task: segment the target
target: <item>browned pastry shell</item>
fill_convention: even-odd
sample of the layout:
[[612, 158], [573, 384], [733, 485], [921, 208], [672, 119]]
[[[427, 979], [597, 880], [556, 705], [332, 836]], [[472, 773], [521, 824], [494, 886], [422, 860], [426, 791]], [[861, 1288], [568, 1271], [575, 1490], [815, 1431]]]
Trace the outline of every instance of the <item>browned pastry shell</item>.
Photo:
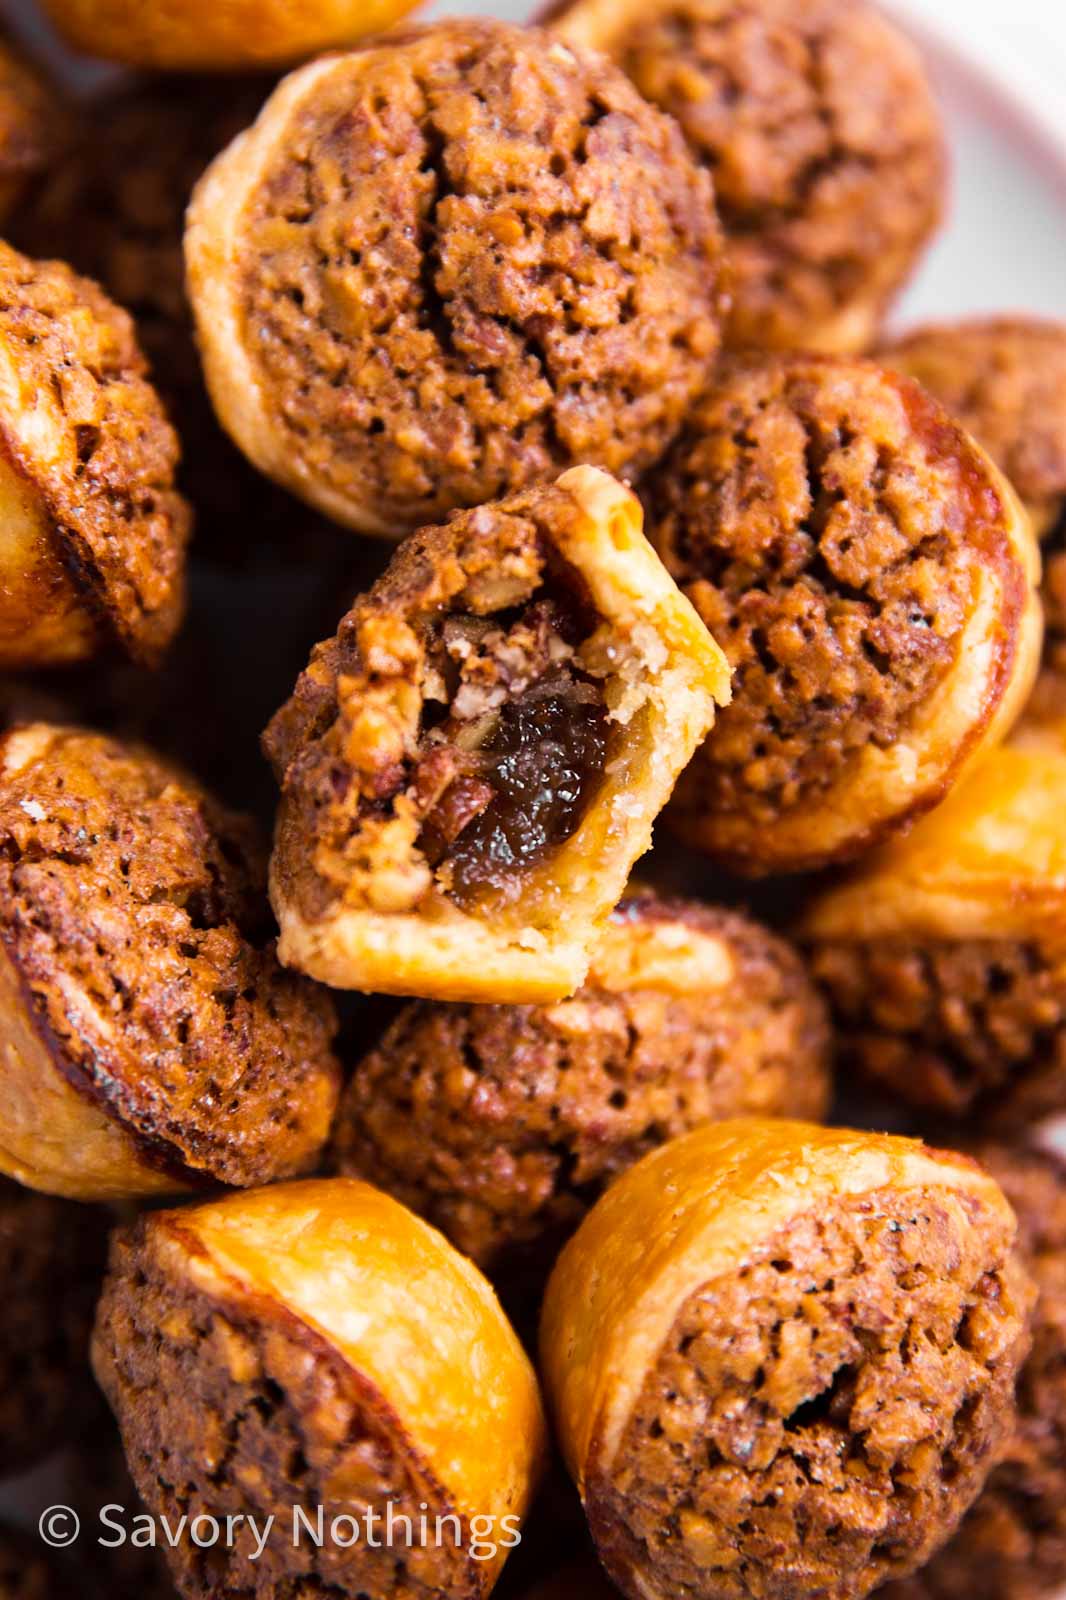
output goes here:
[[1002, 737], [1024, 704], [1040, 661], [1039, 553], [1027, 518], [1010, 486], [982, 450], [911, 380], [856, 359], [792, 356], [735, 363], [691, 414], [680, 439], [644, 487], [649, 538], [724, 650], [733, 670], [733, 698], [681, 780], [666, 817], [685, 841], [746, 874], [804, 870], [857, 855], [942, 799], [977, 751]]
[[339, 1091], [339, 1070], [329, 1047], [336, 1023], [328, 995], [278, 966], [264, 890], [264, 859], [253, 827], [212, 800], [180, 771], [140, 748], [76, 730], [37, 723], [16, 728], [0, 737], [0, 1010], [0, 1170], [42, 1190], [83, 1199], [135, 1196], [211, 1181], [247, 1186], [310, 1169], [325, 1141]]
[[0, 1280], [5, 1294], [0, 1312], [0, 1478], [21, 1476], [71, 1436], [91, 1409], [93, 1389], [88, 1364], [88, 1340], [106, 1255], [106, 1220], [99, 1212], [41, 1195], [0, 1177]]
[[[543, 1464], [546, 1436], [536, 1377], [488, 1283], [443, 1237], [390, 1198], [363, 1184], [340, 1178], [272, 1187], [207, 1205], [148, 1216], [117, 1235], [94, 1338], [94, 1368], [118, 1419], [135, 1484], [152, 1514], [194, 1518], [200, 1511], [278, 1520], [260, 1560], [250, 1565], [248, 1522], [231, 1549], [204, 1552], [187, 1538], [167, 1557], [182, 1600], [216, 1600], [216, 1596], [361, 1595], [368, 1600], [480, 1600], [489, 1593], [518, 1534]], [[324, 1542], [293, 1538], [293, 1506], [323, 1517]], [[345, 1549], [329, 1530], [341, 1516], [359, 1518], [362, 1531]]]
[[622, 901], [603, 932], [586, 985], [571, 999], [544, 1006], [454, 1005], [420, 1001], [404, 1009], [350, 1079], [334, 1132], [334, 1157], [340, 1170], [374, 1182], [426, 1217], [483, 1267], [504, 1274], [524, 1263], [546, 1267], [608, 1182], [652, 1148], [702, 1122], [748, 1113], [820, 1119], [827, 1111], [829, 1034], [822, 1005], [793, 949], [769, 931], [733, 912], [645, 895]]
[[128, 315], [95, 285], [56, 261], [34, 261], [0, 242], [0, 511], [5, 535], [0, 551], [0, 668], [32, 667], [79, 661], [115, 644], [139, 662], [155, 664], [180, 624], [184, 599], [184, 561], [190, 523], [188, 507], [173, 485], [179, 446], [153, 388]]
[[1020, 1245], [1039, 1294], [1033, 1322], [1033, 1349], [1021, 1372], [1017, 1392], [1018, 1417], [1008, 1451], [954, 1537], [914, 1579], [885, 1587], [878, 1600], [1050, 1600], [1061, 1592], [1066, 1566], [1066, 1168], [1060, 1158], [1029, 1145], [985, 1144], [974, 1152], [999, 1182], [1018, 1217]]
[[702, 1127], [651, 1154], [615, 1181], [565, 1248], [549, 1283], [541, 1328], [542, 1368], [560, 1442], [608, 1573], [632, 1600], [665, 1600], [680, 1593], [723, 1600], [860, 1600], [883, 1581], [913, 1572], [950, 1534], [979, 1492], [1011, 1435], [1014, 1381], [1027, 1351], [1031, 1287], [1014, 1254], [1016, 1221], [999, 1187], [972, 1161], [901, 1139], [772, 1120], [742, 1119]]
[[604, 48], [650, 101], [677, 119], [693, 153], [710, 171], [727, 241], [732, 307], [725, 332], [731, 345], [861, 352], [873, 341], [889, 302], [907, 279], [941, 217], [946, 183], [946, 149], [940, 121], [921, 62], [911, 44], [866, 0], [574, 0], [554, 7], [553, 29], [576, 47]]
[[650, 842], [651, 826], [729, 687], [723, 657], [642, 536], [640, 505], [620, 483], [587, 466], [414, 535], [400, 547], [384, 574], [341, 620], [336, 636], [317, 647], [291, 698], [266, 730], [265, 745], [283, 789], [270, 877], [283, 961], [337, 987], [453, 1000], [526, 1002], [559, 999], [581, 986], [599, 930], [624, 891], [631, 867]]
[[636, 473], [660, 457], [707, 378], [717, 351], [721, 241], [709, 180], [693, 163], [674, 124], [644, 102], [611, 63], [534, 32], [483, 19], [445, 22], [357, 52], [320, 59], [284, 80], [251, 128], [214, 162], [193, 196], [186, 241], [189, 282], [210, 391], [222, 422], [252, 461], [274, 479], [352, 529], [395, 538], [458, 507], [471, 507], [583, 462], [618, 473]]

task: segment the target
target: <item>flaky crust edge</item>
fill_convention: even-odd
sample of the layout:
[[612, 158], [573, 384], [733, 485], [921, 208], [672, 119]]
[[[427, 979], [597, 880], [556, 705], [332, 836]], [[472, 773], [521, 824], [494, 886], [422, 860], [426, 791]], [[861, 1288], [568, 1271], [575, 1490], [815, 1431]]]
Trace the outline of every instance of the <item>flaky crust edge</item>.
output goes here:
[[645, 1379], [686, 1300], [705, 1283], [742, 1267], [756, 1249], [796, 1216], [880, 1189], [938, 1187], [969, 1196], [1013, 1236], [1017, 1230], [1013, 1212], [995, 1181], [968, 1157], [930, 1149], [915, 1140], [773, 1119], [740, 1118], [699, 1128], [652, 1153], [614, 1182], [562, 1252], [547, 1288], [540, 1329], [541, 1368], [563, 1455], [583, 1497], [592, 1480], [607, 1476]]

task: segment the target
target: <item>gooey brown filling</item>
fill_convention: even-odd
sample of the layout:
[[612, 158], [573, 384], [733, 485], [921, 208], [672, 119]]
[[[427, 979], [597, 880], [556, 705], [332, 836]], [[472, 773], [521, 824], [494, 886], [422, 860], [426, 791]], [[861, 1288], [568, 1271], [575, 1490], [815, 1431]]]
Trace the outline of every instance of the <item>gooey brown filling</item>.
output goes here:
[[602, 686], [580, 667], [578, 648], [587, 631], [577, 601], [553, 595], [496, 617], [451, 616], [436, 628], [427, 652], [427, 718], [414, 788], [425, 819], [418, 845], [436, 871], [438, 883], [459, 902], [501, 889], [567, 841], [579, 827], [602, 777], [608, 753], [608, 728]]

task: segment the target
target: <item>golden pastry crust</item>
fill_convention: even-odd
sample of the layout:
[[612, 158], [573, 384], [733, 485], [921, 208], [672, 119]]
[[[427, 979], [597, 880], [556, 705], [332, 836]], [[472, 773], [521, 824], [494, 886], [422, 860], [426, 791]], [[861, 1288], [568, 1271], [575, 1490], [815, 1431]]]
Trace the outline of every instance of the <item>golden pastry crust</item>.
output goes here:
[[268, 727], [265, 743], [283, 791], [270, 875], [283, 961], [338, 987], [456, 1000], [533, 1002], [562, 998], [582, 984], [600, 928], [623, 892], [632, 863], [649, 846], [652, 823], [729, 687], [723, 656], [642, 537], [639, 503], [620, 484], [593, 468], [574, 468], [556, 481], [421, 531], [402, 545], [384, 575], [342, 620], [336, 637], [318, 646], [292, 698]]
[[38, 68], [27, 59], [0, 26], [0, 222], [6, 223], [31, 180], [40, 176], [62, 151], [65, 155], [67, 116], [58, 96]]
[[586, 984], [572, 999], [548, 1006], [457, 1006], [420, 1002], [406, 1008], [352, 1075], [334, 1131], [334, 1158], [340, 1170], [372, 1181], [428, 1218], [478, 1264], [499, 1274], [546, 1268], [604, 1187], [648, 1151], [699, 1123], [747, 1113], [820, 1119], [829, 1107], [829, 1034], [822, 1005], [792, 947], [744, 917], [715, 908], [645, 895], [620, 902], [603, 931]]
[[81, 659], [114, 642], [140, 662], [154, 663], [168, 646], [180, 623], [184, 599], [184, 558], [190, 523], [188, 508], [173, 486], [179, 445], [147, 376], [129, 317], [92, 284], [58, 262], [35, 262], [0, 243], [0, 506], [5, 531], [0, 546], [0, 665], [6, 668], [57, 664]]
[[1024, 1123], [1066, 1105], [1066, 852], [1061, 824], [1066, 795], [1066, 732], [1034, 727], [1027, 719], [1007, 745], [983, 757], [943, 804], [911, 830], [859, 865], [847, 879], [818, 897], [805, 911], [799, 929], [815, 975], [832, 1003], [844, 1052], [851, 1063], [912, 1104], [945, 1115]]
[[711, 171], [730, 254], [732, 307], [725, 334], [730, 345], [849, 352], [867, 349], [892, 298], [905, 282], [942, 215], [947, 165], [941, 122], [919, 59], [908, 40], [862, 0], [642, 0], [579, 0], [557, 7], [552, 29], [574, 46], [602, 48], [626, 71], [646, 98], [676, 118], [693, 152]]
[[1017, 1389], [1018, 1417], [1008, 1451], [955, 1536], [913, 1580], [886, 1587], [880, 1600], [1048, 1600], [1060, 1593], [1066, 1564], [1066, 1168], [1061, 1159], [1031, 1146], [996, 1143], [977, 1146], [973, 1152], [1001, 1185], [1018, 1218], [1021, 1250], [1039, 1293], [1033, 1324], [1033, 1349], [1022, 1370]]
[[981, 443], [1007, 476], [1029, 512], [1039, 537], [1047, 533], [1066, 505], [1066, 325], [1035, 318], [995, 317], [925, 326], [882, 348], [878, 359], [918, 380]]
[[106, 1255], [106, 1217], [91, 1209], [62, 1203], [0, 1178], [0, 1278], [5, 1290], [0, 1319], [0, 1479], [23, 1475], [72, 1435], [92, 1408], [93, 1390], [87, 1357], [89, 1334]]
[[470, 19], [442, 24], [360, 52], [318, 61], [285, 79], [250, 130], [220, 156], [198, 186], [190, 211], [185, 254], [208, 384], [220, 419], [252, 461], [276, 480], [352, 529], [394, 538], [457, 507], [471, 507], [582, 462], [633, 473], [657, 460], [706, 381], [718, 348], [720, 238], [710, 184], [691, 160], [674, 125], [640, 99], [624, 76], [599, 56], [575, 52], [537, 32]]
[[[119, 1421], [136, 1488], [155, 1515], [227, 1509], [282, 1523], [251, 1577], [241, 1545], [222, 1561], [184, 1544], [169, 1559], [184, 1600], [269, 1593], [361, 1593], [373, 1600], [418, 1600], [433, 1595], [475, 1600], [489, 1592], [506, 1556], [507, 1537], [520, 1527], [544, 1462], [546, 1435], [536, 1378], [487, 1281], [434, 1230], [380, 1192], [348, 1179], [273, 1187], [205, 1206], [146, 1217], [117, 1236], [94, 1335], [94, 1368]], [[438, 1547], [397, 1533], [392, 1548], [362, 1538], [348, 1550], [291, 1540], [292, 1505], [324, 1506], [327, 1528], [337, 1514], [373, 1510], [382, 1521], [390, 1500], [397, 1516], [454, 1516], [460, 1524]], [[486, 1517], [500, 1547], [489, 1560], [471, 1556], [471, 1520]]]
[[1026, 1352], [1030, 1287], [1014, 1256], [1015, 1219], [1000, 1189], [974, 1162], [902, 1139], [782, 1122], [740, 1119], [699, 1129], [646, 1158], [614, 1183], [564, 1250], [547, 1290], [541, 1333], [542, 1366], [564, 1456], [580, 1488], [599, 1551], [614, 1581], [633, 1598], [686, 1593], [716, 1597], [862, 1597], [886, 1578], [909, 1573], [949, 1534], [981, 1487], [1011, 1428], [1013, 1383]]
[[45, 7], [60, 34], [72, 48], [130, 66], [167, 71], [223, 71], [289, 64], [334, 48], [346, 46], [386, 29], [408, 12], [419, 0], [228, 0], [222, 5], [183, 0], [177, 5], [164, 0], [45, 0]]
[[232, 547], [240, 536], [261, 551], [266, 535], [301, 517], [292, 501], [253, 469], [219, 426], [207, 395], [184, 283], [183, 235], [186, 209], [195, 183], [218, 152], [252, 122], [277, 80], [273, 75], [228, 75], [153, 77], [108, 88], [83, 105], [80, 136], [11, 220], [8, 238], [30, 257], [57, 257], [96, 282], [131, 315], [153, 379], [182, 443], [179, 484], [195, 506], [198, 526], [197, 554], [210, 559], [222, 544]]
[[724, 650], [734, 671], [733, 699], [679, 784], [666, 818], [685, 841], [745, 873], [797, 871], [852, 857], [940, 800], [978, 749], [1002, 737], [1020, 710], [1034, 679], [1040, 655], [1039, 556], [1029, 522], [1007, 482], [984, 454], [913, 381], [857, 360], [796, 356], [734, 364], [691, 415], [684, 434], [644, 487], [651, 541]]
[[205, 1180], [246, 1186], [306, 1171], [324, 1145], [339, 1093], [339, 1069], [329, 1047], [336, 1022], [328, 996], [277, 965], [265, 895], [263, 858], [253, 826], [218, 805], [179, 771], [141, 749], [76, 730], [35, 723], [0, 737], [0, 1088], [5, 1110], [0, 1135], [0, 1170], [45, 1191], [86, 1200], [168, 1193]]

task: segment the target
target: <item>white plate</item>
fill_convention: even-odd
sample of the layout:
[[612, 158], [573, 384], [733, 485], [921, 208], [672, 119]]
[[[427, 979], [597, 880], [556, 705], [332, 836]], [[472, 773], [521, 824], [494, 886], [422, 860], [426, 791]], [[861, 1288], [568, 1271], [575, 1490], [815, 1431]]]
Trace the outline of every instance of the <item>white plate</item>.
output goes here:
[[[1066, 319], [1066, 140], [1059, 140], [1050, 121], [1034, 114], [1031, 105], [930, 32], [914, 30], [928, 57], [945, 115], [953, 154], [953, 191], [949, 221], [893, 315], [897, 327], [928, 319], [982, 312], [1023, 310]], [[62, 1472], [44, 1470], [0, 1492], [0, 1514], [15, 1515], [31, 1526], [43, 1508], [62, 1495]], [[521, 21], [530, 14], [530, 6], [478, 0], [463, 8], [437, 1], [425, 14], [431, 16], [477, 11]], [[39, 43], [43, 38], [41, 26], [26, 0], [13, 0], [14, 13]], [[70, 64], [49, 44], [57, 63]]]

